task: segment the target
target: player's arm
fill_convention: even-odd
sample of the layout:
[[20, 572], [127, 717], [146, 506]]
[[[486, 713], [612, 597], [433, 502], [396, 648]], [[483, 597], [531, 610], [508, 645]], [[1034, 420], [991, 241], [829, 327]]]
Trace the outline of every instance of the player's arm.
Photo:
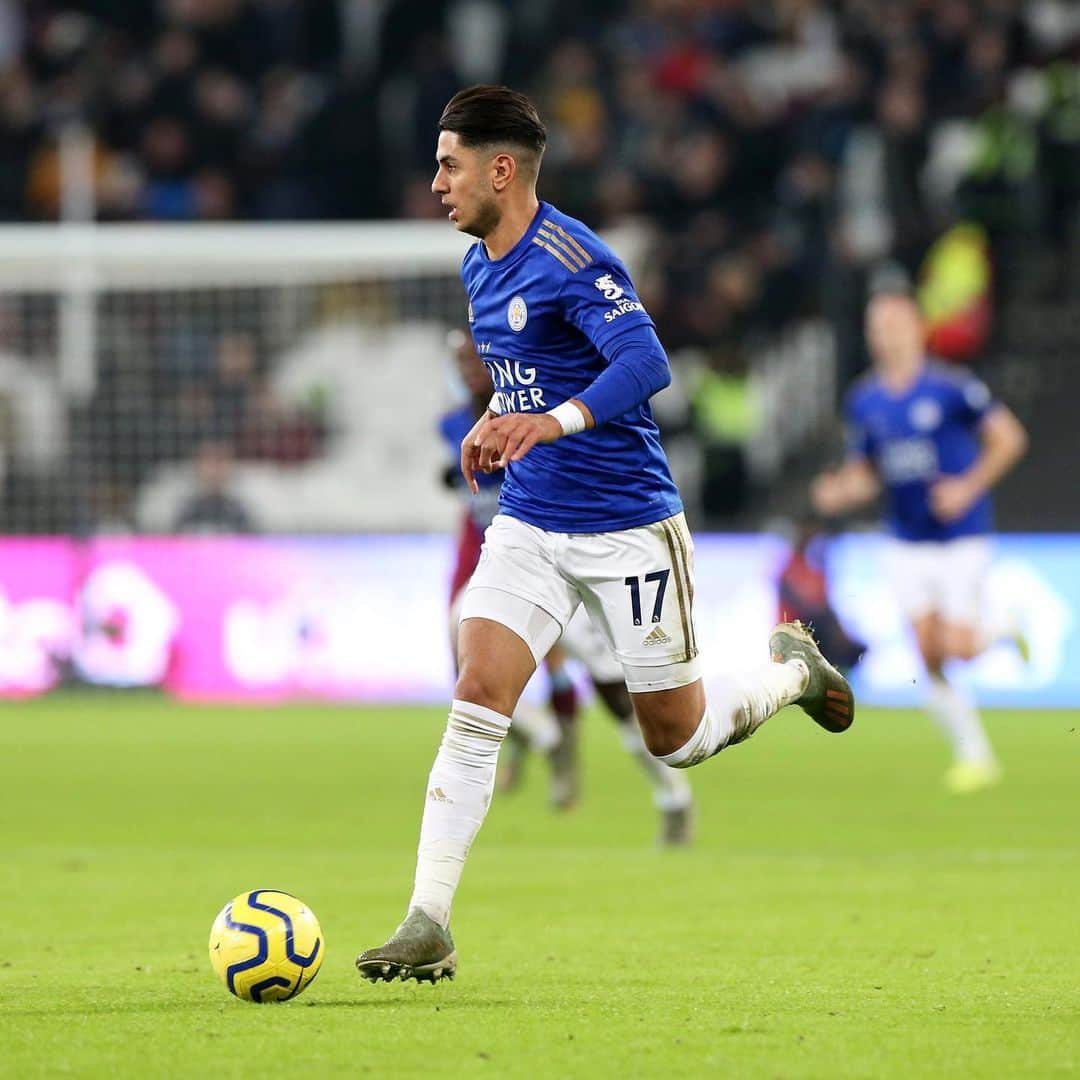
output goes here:
[[582, 402], [577, 398], [569, 400], [556, 408], [544, 413], [514, 412], [499, 416], [494, 416], [477, 430], [474, 439], [477, 467], [483, 472], [491, 472], [520, 460], [536, 444], [553, 442], [565, 435], [575, 433], [595, 425], [591, 414]]
[[940, 520], [951, 521], [962, 517], [975, 502], [992, 489], [1005, 474], [1022, 458], [1028, 447], [1028, 435], [1024, 426], [1007, 406], [997, 403], [983, 415], [978, 430], [981, 445], [980, 454], [969, 470], [959, 475], [940, 478], [931, 488], [930, 499], [933, 512]]
[[882, 485], [873, 463], [875, 445], [857, 399], [850, 394], [845, 403], [844, 411], [846, 458], [838, 468], [820, 474], [811, 484], [810, 495], [815, 511], [827, 517], [836, 517], [852, 512], [873, 502], [880, 493]]
[[600, 426], [638, 407], [671, 382], [670, 366], [665, 352], [624, 268], [617, 260], [600, 260], [584, 267], [563, 281], [556, 301], [565, 319], [589, 339], [606, 364], [595, 380], [574, 397], [544, 414], [511, 414], [492, 424], [500, 439], [499, 453], [492, 463], [504, 465], [521, 459], [533, 445]]
[[877, 498], [881, 490], [881, 484], [878, 475], [870, 461], [866, 457], [856, 454], [849, 457], [836, 469], [822, 473], [812, 483], [810, 492], [812, 504], [817, 512], [827, 517], [841, 516], [871, 503]]
[[607, 366], [576, 398], [572, 398], [546, 413], [511, 413], [493, 422], [491, 428], [497, 435], [502, 451], [492, 463], [497, 468], [519, 460], [537, 443], [544, 443], [606, 423], [636, 408], [670, 383], [671, 376], [668, 358], [651, 325], [639, 324], [604, 342], [600, 347]]

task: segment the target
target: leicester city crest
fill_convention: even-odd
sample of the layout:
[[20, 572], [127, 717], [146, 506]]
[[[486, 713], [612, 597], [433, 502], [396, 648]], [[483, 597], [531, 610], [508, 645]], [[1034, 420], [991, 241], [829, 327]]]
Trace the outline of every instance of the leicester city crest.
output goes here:
[[519, 332], [526, 326], [528, 315], [527, 308], [524, 299], [519, 295], [515, 295], [511, 300], [508, 306], [507, 313], [508, 324], [515, 333]]
[[909, 411], [909, 419], [912, 426], [918, 431], [931, 431], [940, 425], [942, 418], [942, 408], [938, 402], [930, 398], [918, 398], [911, 405]]

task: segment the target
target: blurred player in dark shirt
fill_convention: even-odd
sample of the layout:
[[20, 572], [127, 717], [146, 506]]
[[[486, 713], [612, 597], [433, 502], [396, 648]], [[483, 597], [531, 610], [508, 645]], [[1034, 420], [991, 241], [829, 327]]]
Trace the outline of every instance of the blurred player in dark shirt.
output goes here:
[[826, 562], [828, 536], [820, 521], [808, 515], [798, 523], [791, 553], [780, 574], [778, 581], [778, 621], [799, 620], [813, 628], [822, 652], [837, 668], [846, 673], [856, 664], [866, 650], [865, 644], [852, 638], [843, 627], [829, 601]]

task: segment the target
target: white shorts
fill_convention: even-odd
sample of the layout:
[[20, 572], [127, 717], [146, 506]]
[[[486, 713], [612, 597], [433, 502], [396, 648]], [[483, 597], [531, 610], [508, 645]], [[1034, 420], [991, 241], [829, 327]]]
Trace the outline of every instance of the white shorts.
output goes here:
[[886, 567], [900, 606], [907, 617], [913, 620], [934, 612], [949, 623], [972, 626], [979, 622], [983, 585], [991, 559], [990, 541], [984, 535], [939, 542], [893, 540], [887, 550]]
[[617, 659], [630, 692], [638, 693], [672, 688], [694, 682], [700, 677], [692, 612], [693, 586], [693, 543], [681, 513], [665, 520], [626, 530], [585, 534], [551, 533], [500, 513], [487, 529], [479, 563], [469, 583], [460, 618], [487, 618], [504, 624], [527, 642], [538, 665], [568, 625], [581, 604]]

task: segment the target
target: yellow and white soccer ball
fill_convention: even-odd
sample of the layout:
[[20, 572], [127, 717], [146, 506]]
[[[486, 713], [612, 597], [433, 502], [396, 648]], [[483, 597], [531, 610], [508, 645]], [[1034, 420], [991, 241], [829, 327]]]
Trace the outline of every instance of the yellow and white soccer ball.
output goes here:
[[262, 889], [240, 894], [228, 903], [218, 915], [211, 929], [209, 951], [212, 966], [230, 992], [244, 1000], [259, 1003], [295, 998], [313, 981], [321, 966], [325, 950], [321, 927], [315, 915], [302, 900], [286, 892]]

